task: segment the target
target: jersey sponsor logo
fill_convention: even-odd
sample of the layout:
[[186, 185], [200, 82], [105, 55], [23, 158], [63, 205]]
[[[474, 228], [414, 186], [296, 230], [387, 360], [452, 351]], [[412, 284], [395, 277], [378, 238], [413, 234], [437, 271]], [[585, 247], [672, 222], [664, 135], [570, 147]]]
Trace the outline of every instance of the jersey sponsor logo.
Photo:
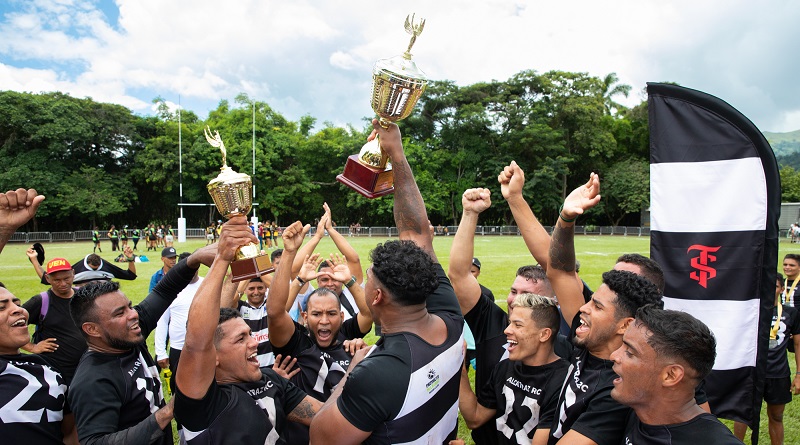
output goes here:
[[435, 369], [431, 368], [427, 373], [428, 382], [426, 384], [426, 389], [429, 394], [438, 388], [441, 382], [441, 379], [439, 374]]
[[265, 332], [253, 333], [252, 332], [252, 337], [257, 340], [258, 343], [264, 343], [268, 341], [269, 337], [268, 332], [264, 331]]
[[716, 256], [710, 254], [718, 251], [721, 247], [721, 246], [712, 247], [700, 245], [692, 245], [687, 250], [687, 254], [694, 250], [700, 251], [699, 252], [698, 256], [691, 259], [691, 266], [698, 271], [694, 272], [691, 272], [689, 276], [693, 280], [697, 281], [700, 286], [707, 288], [708, 280], [715, 278], [717, 274], [716, 269], [709, 266], [709, 263], [714, 262], [717, 260]]
[[274, 383], [270, 380], [266, 381], [266, 382], [264, 386], [258, 388], [254, 388], [247, 391], [247, 392], [250, 396], [254, 398], [266, 392], [270, 389], [274, 387]]

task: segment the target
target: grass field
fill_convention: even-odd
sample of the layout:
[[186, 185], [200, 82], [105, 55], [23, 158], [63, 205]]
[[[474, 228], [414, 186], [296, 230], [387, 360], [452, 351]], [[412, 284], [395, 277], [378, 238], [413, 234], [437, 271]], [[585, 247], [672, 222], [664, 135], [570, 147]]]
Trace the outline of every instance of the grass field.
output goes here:
[[[519, 266], [531, 264], [533, 260], [520, 237], [500, 236], [494, 237], [487, 236], [475, 238], [475, 255], [482, 261], [482, 271], [479, 281], [493, 291], [498, 299], [505, 298]], [[649, 237], [597, 236], [580, 236], [575, 239], [577, 257], [581, 264], [581, 277], [594, 289], [601, 283], [601, 273], [612, 267], [617, 257], [623, 253], [636, 253], [649, 254]], [[0, 279], [8, 289], [24, 301], [45, 289], [39, 282], [25, 254], [26, 245], [15, 243], [7, 245], [0, 257]], [[146, 296], [151, 275], [162, 266], [159, 252], [140, 252], [151, 260], [147, 263], [136, 263], [138, 278], [133, 281], [121, 281], [121, 289], [135, 304]], [[81, 260], [86, 254], [91, 253], [92, 246], [90, 242], [45, 244], [46, 258], [65, 257], [71, 262]], [[786, 443], [800, 443], [800, 409], [795, 403], [787, 405], [784, 417], [786, 433]], [[357, 237], [348, 239], [361, 257], [362, 266], [366, 267], [369, 263], [369, 251], [377, 244], [387, 239]], [[453, 237], [435, 237], [434, 246], [439, 259], [446, 271], [450, 259], [449, 254]], [[174, 244], [178, 252], [191, 251], [204, 245], [206, 241], [198, 239]], [[766, 415], [766, 406], [761, 414], [760, 443], [769, 443]], [[317, 252], [327, 255], [336, 249], [330, 239], [326, 238], [319, 245]], [[796, 246], [782, 240], [780, 247], [780, 259], [785, 253], [800, 252], [800, 245]], [[110, 252], [110, 245], [107, 241], [103, 246], [104, 251], [101, 256], [110, 262], [117, 255]], [[468, 433], [462, 422], [460, 436], [468, 440]], [[147, 341], [153, 351], [153, 335]], [[794, 372], [794, 360], [790, 353], [790, 361]], [[125, 263], [119, 263], [122, 268], [127, 267]]]

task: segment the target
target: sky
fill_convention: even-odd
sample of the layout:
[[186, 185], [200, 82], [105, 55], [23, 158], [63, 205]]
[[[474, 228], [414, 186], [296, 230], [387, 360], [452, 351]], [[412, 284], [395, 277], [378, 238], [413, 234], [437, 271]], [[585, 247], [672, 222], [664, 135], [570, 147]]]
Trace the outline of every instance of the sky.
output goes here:
[[800, 0], [673, 0], [668, 2], [644, 0], [566, 0], [562, 1], [486, 0], [408, 0], [401, 2], [350, 0], [229, 0], [0, 0], [0, 89], [35, 93], [56, 91], [122, 105], [141, 115], [154, 115], [153, 99], [160, 96], [170, 105], [193, 111], [203, 120], [223, 99], [232, 102], [240, 92], [252, 99], [265, 102], [291, 121], [310, 114], [321, 124], [364, 126], [373, 113], [369, 103], [372, 67], [376, 60], [402, 54], [410, 40], [402, 25], [410, 12], [427, 21], [413, 49], [414, 60], [430, 79], [455, 81], [459, 86], [506, 79], [523, 70], [585, 72], [600, 77], [615, 72], [623, 84], [632, 85], [630, 97], [617, 100], [632, 107], [645, 99], [645, 82], [670, 81], [717, 96], [738, 109], [763, 131], [782, 132], [800, 130]]

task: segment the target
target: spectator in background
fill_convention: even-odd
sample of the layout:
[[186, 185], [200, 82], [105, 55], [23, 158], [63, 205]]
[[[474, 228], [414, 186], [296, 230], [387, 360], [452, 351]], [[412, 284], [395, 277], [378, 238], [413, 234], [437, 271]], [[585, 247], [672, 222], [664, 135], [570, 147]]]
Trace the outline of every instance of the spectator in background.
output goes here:
[[177, 256], [178, 256], [174, 247], [167, 247], [162, 250], [161, 259], [163, 264], [162, 268], [157, 271], [152, 275], [148, 292], [150, 293], [163, 278], [166, 273], [175, 265]]

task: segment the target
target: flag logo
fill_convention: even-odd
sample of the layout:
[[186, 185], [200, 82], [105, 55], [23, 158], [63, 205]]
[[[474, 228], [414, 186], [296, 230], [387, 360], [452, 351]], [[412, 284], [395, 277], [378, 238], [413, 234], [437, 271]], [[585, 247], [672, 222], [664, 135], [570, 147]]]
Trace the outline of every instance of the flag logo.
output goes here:
[[708, 280], [715, 278], [717, 274], [716, 269], [710, 266], [709, 263], [717, 261], [716, 255], [711, 255], [719, 250], [721, 246], [712, 247], [700, 245], [692, 245], [687, 249], [687, 253], [694, 251], [699, 251], [699, 255], [691, 259], [691, 265], [696, 271], [690, 273], [690, 279], [697, 281], [700, 286], [707, 288]]

